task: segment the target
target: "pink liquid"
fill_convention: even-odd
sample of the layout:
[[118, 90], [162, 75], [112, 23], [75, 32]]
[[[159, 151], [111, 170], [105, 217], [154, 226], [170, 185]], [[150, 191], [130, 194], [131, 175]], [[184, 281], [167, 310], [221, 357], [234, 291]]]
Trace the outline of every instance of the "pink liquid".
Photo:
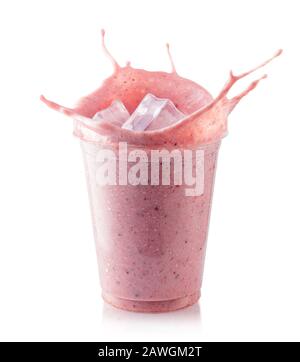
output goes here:
[[117, 307], [129, 310], [150, 312], [167, 311], [184, 307], [195, 303], [200, 295], [212, 194], [215, 169], [219, 143], [204, 147], [205, 177], [205, 188], [202, 196], [186, 197], [184, 190], [187, 185], [153, 186], [149, 185], [141, 186], [97, 186], [96, 177], [97, 165], [95, 161], [98, 145], [82, 142], [91, 202], [99, 270], [104, 299]]
[[[256, 87], [260, 79], [252, 82], [246, 90], [237, 96], [229, 99], [227, 95], [232, 86], [240, 79], [268, 63], [271, 59], [251, 71], [235, 76], [231, 73], [227, 83], [215, 99], [201, 86], [177, 74], [171, 57], [172, 73], [150, 72], [140, 69], [134, 69], [128, 64], [121, 68], [105, 48], [103, 32], [103, 48], [113, 63], [115, 70], [112, 76], [105, 80], [102, 86], [91, 94], [81, 99], [73, 109], [61, 106], [42, 97], [43, 101], [52, 108], [72, 117], [74, 121], [74, 133], [81, 141], [86, 170], [103, 298], [116, 307], [134, 311], [157, 312], [175, 310], [196, 303], [200, 296], [212, 195], [218, 149], [222, 138], [227, 134], [227, 117], [239, 101], [243, 97]], [[126, 141], [131, 148], [141, 147], [145, 150], [166, 148], [171, 149], [183, 148], [202, 149], [204, 153], [204, 193], [200, 196], [187, 197], [184, 192], [185, 185], [131, 186], [133, 185], [99, 186], [96, 181], [97, 162], [96, 157], [98, 151], [106, 147], [117, 150], [119, 141]], [[187, 117], [173, 126], [148, 132], [138, 132], [121, 128], [117, 125], [104, 121], [96, 127], [90, 119], [95, 113], [109, 106], [116, 99], [121, 100], [131, 114], [147, 93], [151, 93], [158, 97], [170, 99]], [[278, 56], [282, 51], [278, 51], [274, 57]]]

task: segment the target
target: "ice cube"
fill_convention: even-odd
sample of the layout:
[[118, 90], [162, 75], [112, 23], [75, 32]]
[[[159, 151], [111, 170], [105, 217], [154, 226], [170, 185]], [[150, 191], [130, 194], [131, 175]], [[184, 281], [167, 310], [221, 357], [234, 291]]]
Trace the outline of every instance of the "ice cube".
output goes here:
[[124, 128], [137, 131], [152, 130], [163, 128], [171, 125], [177, 122], [186, 116], [183, 113], [179, 111], [171, 101], [167, 99], [158, 98], [151, 94], [147, 94], [143, 99], [139, 105], [127, 121], [123, 124], [122, 128]]
[[97, 122], [106, 121], [110, 122], [120, 127], [129, 119], [130, 115], [126, 108], [122, 102], [118, 100], [116, 100], [112, 102], [112, 103], [109, 107], [98, 112], [94, 115], [93, 120]]

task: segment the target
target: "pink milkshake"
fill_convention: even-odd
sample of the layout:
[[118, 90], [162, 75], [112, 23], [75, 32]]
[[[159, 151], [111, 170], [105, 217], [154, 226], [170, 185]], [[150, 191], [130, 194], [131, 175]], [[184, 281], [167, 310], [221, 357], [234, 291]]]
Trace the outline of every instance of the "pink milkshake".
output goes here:
[[[250, 71], [237, 76], [231, 73], [228, 82], [215, 99], [201, 86], [178, 75], [171, 57], [172, 73], [154, 72], [132, 68], [129, 63], [124, 67], [120, 66], [106, 49], [102, 32], [103, 48], [114, 65], [114, 74], [104, 81], [101, 87], [91, 94], [81, 99], [73, 109], [64, 107], [41, 97], [47, 105], [73, 118], [75, 135], [80, 138], [84, 157], [92, 215], [103, 299], [116, 307], [132, 311], [161, 312], [184, 308], [197, 302], [200, 296], [210, 212], [217, 157], [221, 139], [227, 134], [227, 117], [242, 97], [255, 88], [261, 78], [251, 83], [243, 93], [229, 99], [227, 94], [235, 82], [263, 66], [281, 53], [277, 52], [272, 58]], [[175, 158], [170, 159], [170, 182], [164, 183], [162, 179], [165, 165], [163, 160], [156, 164], [159, 177], [153, 185], [152, 170], [155, 163], [150, 156], [154, 150], [173, 152], [185, 163], [188, 159], [182, 156], [188, 151], [194, 152], [191, 160], [191, 174], [196, 175], [200, 163], [197, 157], [201, 155], [201, 169], [202, 185], [201, 192], [191, 191], [191, 185], [185, 180], [176, 183]], [[170, 100], [168, 113], [163, 113], [152, 124], [145, 127], [146, 115], [133, 119], [141, 101], [150, 93], [165, 105]], [[99, 170], [103, 165], [104, 158], [116, 173], [107, 184], [99, 182]], [[171, 122], [169, 116], [173, 111], [182, 116], [181, 120]], [[141, 183], [128, 182], [132, 173]], [[123, 116], [118, 122], [114, 117], [115, 111]], [[126, 143], [126, 157], [122, 148]], [[106, 152], [103, 159], [101, 151]]]

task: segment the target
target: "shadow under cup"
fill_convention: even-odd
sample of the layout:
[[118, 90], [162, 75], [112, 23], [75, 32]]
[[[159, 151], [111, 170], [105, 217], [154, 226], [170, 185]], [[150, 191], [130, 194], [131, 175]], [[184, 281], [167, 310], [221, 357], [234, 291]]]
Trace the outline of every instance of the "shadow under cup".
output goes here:
[[[104, 144], [81, 141], [87, 179], [102, 292], [104, 300], [116, 307], [127, 310], [139, 312], [165, 312], [187, 307], [197, 302], [200, 296], [207, 237], [216, 164], [220, 142], [202, 146], [195, 150], [188, 150], [192, 153], [191, 164], [192, 174], [196, 175], [197, 167], [201, 166], [202, 187], [201, 194], [187, 195], [194, 186], [185, 183], [184, 150], [178, 149], [182, 155], [182, 179], [182, 184], [174, 184], [178, 171], [175, 166], [175, 159], [169, 158], [170, 184], [162, 184], [162, 176], [166, 169], [165, 159], [160, 159], [158, 163], [150, 158], [151, 150], [127, 145], [126, 152], [120, 153], [120, 144], [110, 146], [109, 150]], [[159, 184], [153, 185], [153, 163], [159, 171]], [[137, 162], [131, 161], [142, 151], [149, 159], [136, 158]], [[144, 173], [143, 184], [132, 185]], [[110, 171], [102, 172], [109, 165], [116, 174], [108, 176]], [[120, 181], [121, 168], [128, 175]], [[139, 161], [143, 166], [143, 172], [137, 172]], [[138, 177], [130, 181], [130, 174]], [[108, 185], [103, 181], [105, 177], [109, 180]]]

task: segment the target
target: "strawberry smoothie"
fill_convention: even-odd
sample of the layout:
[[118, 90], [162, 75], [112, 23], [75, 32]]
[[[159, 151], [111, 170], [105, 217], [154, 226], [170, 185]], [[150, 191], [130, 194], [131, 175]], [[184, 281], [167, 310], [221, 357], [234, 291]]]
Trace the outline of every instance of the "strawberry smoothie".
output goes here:
[[152, 312], [173, 310], [193, 304], [199, 299], [200, 292], [213, 185], [219, 142], [207, 146], [203, 146], [205, 167], [204, 193], [199, 196], [185, 196], [185, 185], [148, 185], [98, 186], [96, 181], [97, 167], [96, 159], [99, 145], [86, 142], [82, 142], [91, 203], [99, 269], [104, 299], [108, 302], [116, 306], [127, 310]]
[[[240, 75], [235, 75], [231, 72], [228, 81], [217, 97], [213, 98], [204, 88], [192, 81], [178, 75], [168, 49], [172, 67], [172, 72], [153, 72], [134, 68], [128, 63], [125, 67], [121, 67], [106, 49], [102, 31], [103, 49], [114, 64], [114, 73], [104, 81], [101, 87], [91, 94], [81, 99], [74, 108], [67, 108], [41, 97], [48, 106], [73, 118], [74, 122], [74, 135], [80, 138], [84, 158], [92, 215], [102, 293], [104, 300], [116, 307], [132, 311], [161, 312], [184, 308], [197, 302], [200, 296], [210, 212], [217, 157], [221, 140], [227, 133], [227, 117], [240, 100], [253, 89], [263, 77], [251, 83], [244, 92], [232, 98], [227, 97], [228, 92], [237, 81], [263, 66], [280, 54], [281, 49], [273, 57], [257, 67]], [[116, 153], [117, 180], [121, 161], [118, 154], [121, 142], [126, 142], [128, 150], [142, 150], [148, 155], [154, 150], [197, 150], [203, 153], [203, 189], [200, 195], [186, 196], [186, 183], [165, 185], [142, 184], [115, 184], [99, 185], [97, 178], [99, 163], [98, 155], [100, 150], [107, 149]], [[182, 115], [183, 119], [172, 124], [162, 117], [154, 129], [138, 131], [122, 127], [122, 123], [110, 120], [107, 112], [98, 122], [92, 119], [99, 111], [107, 109], [116, 101], [122, 102], [130, 115], [134, 112], [146, 94], [152, 94], [161, 99], [169, 99]], [[127, 161], [126, 166], [128, 173], [134, 162]], [[150, 170], [152, 161], [148, 159], [143, 161]], [[196, 160], [192, 159], [192, 169], [196, 170]], [[160, 162], [159, 170], [161, 175], [163, 170]]]

